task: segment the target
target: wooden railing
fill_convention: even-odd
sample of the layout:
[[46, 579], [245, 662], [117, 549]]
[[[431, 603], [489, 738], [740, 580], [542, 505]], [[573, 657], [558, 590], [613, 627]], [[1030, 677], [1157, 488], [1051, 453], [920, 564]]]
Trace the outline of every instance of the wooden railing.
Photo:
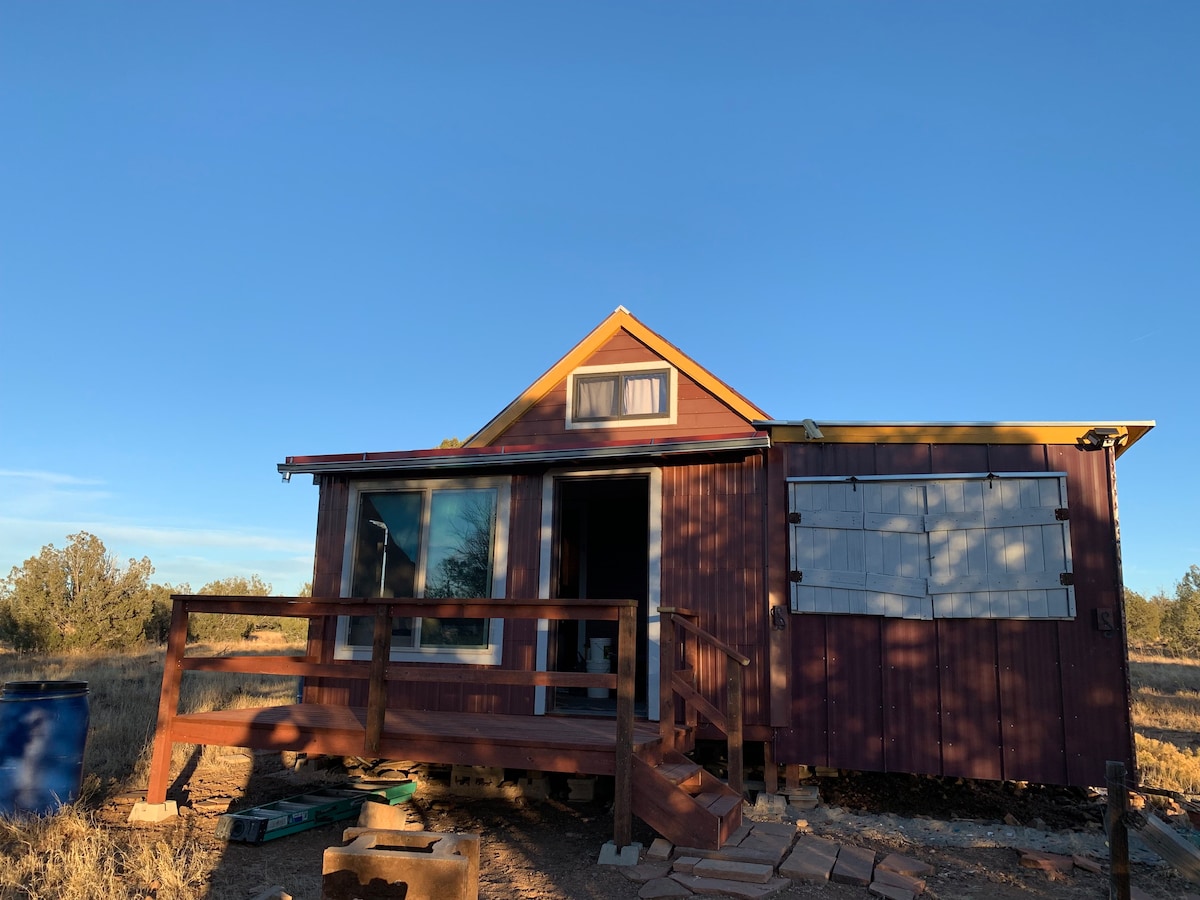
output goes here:
[[[744, 669], [751, 660], [696, 624], [697, 613], [681, 608], [660, 606], [660, 732], [664, 749], [676, 747], [676, 728], [679, 723], [693, 729], [701, 716], [726, 735], [728, 749], [728, 784], [734, 791], [743, 792], [744, 747], [743, 732]], [[713, 652], [723, 656], [725, 661], [725, 709], [720, 708], [696, 688], [697, 667], [704, 656]], [[682, 723], [677, 722], [676, 695], [683, 701]]]
[[[232, 672], [313, 677], [364, 679], [369, 683], [363, 746], [364, 755], [372, 755], [379, 748], [387, 705], [387, 682], [435, 682], [603, 688], [617, 689], [615, 754], [614, 841], [619, 848], [632, 842], [632, 772], [636, 667], [636, 601], [624, 600], [416, 599], [331, 599], [174, 595], [147, 800], [159, 804], [165, 799], [171, 756], [171, 725], [177, 713], [183, 671]], [[529, 671], [490, 666], [439, 663], [415, 665], [390, 661], [391, 619], [398, 617], [617, 621], [617, 673]], [[370, 661], [324, 660], [310, 655], [190, 656], [185, 655], [189, 616], [198, 613], [315, 618], [334, 616], [370, 616], [375, 619]]]

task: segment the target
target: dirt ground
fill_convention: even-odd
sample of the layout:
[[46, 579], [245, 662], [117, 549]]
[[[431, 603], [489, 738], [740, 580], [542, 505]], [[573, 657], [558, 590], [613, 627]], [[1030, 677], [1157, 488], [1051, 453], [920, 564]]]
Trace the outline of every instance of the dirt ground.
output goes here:
[[[823, 807], [808, 814], [794, 810], [770, 816], [747, 811], [748, 820], [795, 821], [812, 833], [886, 853], [897, 851], [935, 865], [938, 874], [929, 879], [926, 895], [934, 900], [1060, 898], [1079, 900], [1108, 897], [1108, 876], [1078, 869], [1058, 880], [1019, 865], [1019, 851], [1012, 847], [953, 847], [915, 841], [901, 816], [915, 824], [929, 820], [1000, 829], [1006, 820], [1057, 834], [1069, 831], [1102, 847], [1103, 798], [1085, 791], [897, 776], [846, 774], [819, 780]], [[547, 800], [468, 798], [451, 793], [447, 768], [423, 767], [415, 772], [420, 786], [406, 809], [425, 831], [478, 833], [481, 840], [480, 900], [635, 900], [641, 887], [619, 868], [595, 864], [602, 844], [612, 839], [612, 818], [602, 779], [591, 802], [568, 802], [565, 780], [553, 779]], [[277, 884], [299, 900], [319, 900], [323, 850], [340, 843], [343, 824], [320, 827], [261, 844], [226, 842], [215, 837], [215, 825], [221, 813], [271, 802], [321, 786], [345, 782], [345, 769], [305, 766], [296, 771], [280, 767], [277, 756], [258, 755], [239, 770], [236, 759], [216, 774], [200, 770], [191, 775], [180, 819], [152, 827], [185, 830], [209, 846], [214, 862], [207, 896], [217, 900], [246, 900]], [[1187, 882], [1163, 865], [1134, 864], [1132, 884], [1150, 898], [1200, 900], [1200, 886]], [[830, 883], [822, 886], [796, 885], [771, 896], [785, 898], [868, 899], [867, 889]], [[634, 839], [647, 847], [656, 835], [634, 818]], [[116, 801], [108, 810], [115, 828], [129, 808]], [[864, 817], [880, 814], [882, 827], [863, 828]]]

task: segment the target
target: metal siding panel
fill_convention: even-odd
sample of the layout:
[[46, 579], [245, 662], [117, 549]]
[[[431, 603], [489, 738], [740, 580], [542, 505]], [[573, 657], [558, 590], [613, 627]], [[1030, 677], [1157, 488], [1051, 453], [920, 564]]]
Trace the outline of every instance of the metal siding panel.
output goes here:
[[942, 775], [997, 780], [1003, 776], [1002, 764], [998, 665], [996, 653], [996, 623], [987, 619], [937, 620], [939, 684], [941, 703]]
[[881, 670], [881, 619], [857, 616], [827, 617], [828, 724], [830, 765], [841, 768], [881, 771], [884, 763], [882, 741], [883, 732]]
[[777, 757], [780, 762], [825, 766], [829, 765], [828, 726], [828, 685], [826, 639], [828, 616], [796, 616], [789, 618], [791, 653], [793, 663], [790, 698], [789, 727], [780, 730], [777, 743]]
[[884, 737], [883, 746], [885, 771], [891, 771], [935, 775], [941, 774], [940, 708], [937, 627], [933, 622], [891, 620], [883, 622]]
[[1056, 623], [1011, 621], [997, 621], [997, 635], [1003, 751], [1003, 777], [1007, 780], [1020, 780], [1060, 785], [1066, 781], [1066, 756], [1062, 699], [1062, 679], [1060, 670]]
[[1071, 537], [1075, 547], [1077, 616], [1074, 620], [1057, 623], [1066, 743], [1067, 783], [1080, 786], [1096, 784], [1107, 760], [1123, 760], [1129, 771], [1134, 771], [1127, 652], [1120, 631], [1108, 638], [1095, 627], [1094, 610], [1105, 607], [1118, 611], [1118, 563], [1117, 530], [1104, 452], [1080, 453], [1075, 447], [1050, 447], [1052, 469], [1067, 472], [1067, 490], [1072, 516]]

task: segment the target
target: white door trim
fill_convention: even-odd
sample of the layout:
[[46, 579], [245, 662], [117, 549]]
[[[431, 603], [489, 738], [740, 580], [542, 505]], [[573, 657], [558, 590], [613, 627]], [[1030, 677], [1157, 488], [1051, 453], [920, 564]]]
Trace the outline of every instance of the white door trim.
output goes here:
[[[662, 570], [662, 471], [657, 466], [632, 468], [588, 470], [560, 469], [548, 471], [543, 477], [540, 536], [539, 597], [550, 598], [554, 530], [555, 486], [560, 480], [581, 478], [592, 479], [631, 476], [648, 476], [648, 508], [647, 662], [647, 713], [650, 720], [658, 721], [659, 715], [659, 657], [661, 576]], [[538, 620], [535, 650], [535, 670], [548, 671], [549, 621]], [[547, 709], [546, 686], [536, 686], [534, 713], [544, 715]]]

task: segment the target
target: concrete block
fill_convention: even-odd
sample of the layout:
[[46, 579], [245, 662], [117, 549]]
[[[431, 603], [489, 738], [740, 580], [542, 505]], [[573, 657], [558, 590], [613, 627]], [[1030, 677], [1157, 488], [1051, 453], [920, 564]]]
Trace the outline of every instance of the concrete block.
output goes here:
[[639, 863], [642, 847], [641, 843], [635, 842], [618, 849], [613, 841], [608, 841], [602, 846], [597, 865], [634, 866]]
[[451, 772], [450, 790], [454, 795], [482, 798], [497, 798], [503, 796], [502, 787], [504, 780], [504, 769], [496, 767], [478, 767], [459, 765], [454, 765]]
[[167, 801], [163, 803], [155, 804], [140, 801], [135, 803], [128, 817], [128, 823], [147, 823], [156, 824], [179, 815], [177, 801]]
[[594, 799], [595, 785], [596, 780], [594, 776], [567, 778], [568, 790], [568, 802], [590, 802]]
[[753, 813], [757, 815], [783, 815], [786, 811], [788, 800], [786, 796], [761, 792], [756, 796]]
[[671, 853], [674, 848], [672, 843], [664, 838], [655, 838], [646, 852], [646, 858], [649, 860], [666, 860], [670, 858]]
[[550, 780], [543, 772], [518, 780], [517, 789], [522, 797], [539, 802], [547, 800], [550, 795]]
[[390, 892], [410, 900], [478, 900], [479, 864], [479, 839], [478, 835], [376, 830], [362, 834], [347, 846], [327, 848], [324, 854], [322, 900], [349, 900], [366, 896], [385, 896]]
[[871, 883], [869, 887], [869, 893], [884, 900], [914, 900], [915, 895], [910, 891], [904, 888], [894, 885], [875, 881]]
[[685, 855], [676, 859], [673, 864], [673, 871], [682, 874], [690, 874], [696, 865], [701, 861], [701, 857], [689, 856]]
[[250, 900], [294, 900], [293, 895], [289, 893], [282, 886], [276, 885], [267, 888], [254, 895]]
[[[410, 822], [409, 817], [412, 810], [411, 805], [403, 804], [393, 806], [386, 803], [367, 801], [362, 804], [357, 821], [358, 829], [404, 831], [421, 831], [425, 826], [419, 822]], [[353, 839], [344, 835], [345, 840]]]

